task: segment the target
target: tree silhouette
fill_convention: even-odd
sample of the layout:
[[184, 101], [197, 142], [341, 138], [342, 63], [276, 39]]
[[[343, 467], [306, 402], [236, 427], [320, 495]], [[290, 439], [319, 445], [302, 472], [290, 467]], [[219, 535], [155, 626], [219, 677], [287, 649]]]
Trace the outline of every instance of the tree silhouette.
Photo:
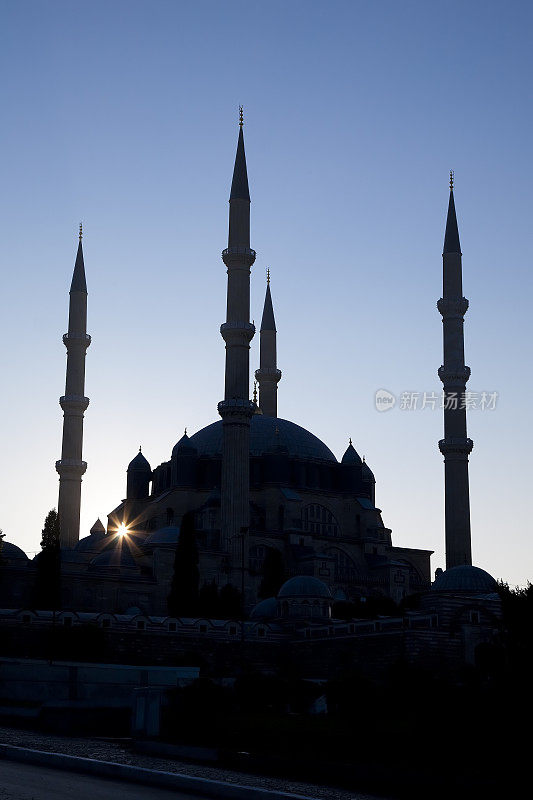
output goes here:
[[36, 574], [33, 597], [33, 604], [35, 608], [51, 610], [58, 610], [61, 606], [61, 567], [59, 515], [53, 508], [46, 517], [42, 533], [41, 550], [36, 559]]
[[199, 614], [203, 616], [215, 618], [220, 614], [219, 605], [219, 597], [218, 588], [214, 580], [211, 583], [205, 584], [201, 587], [199, 594]]
[[262, 578], [258, 592], [259, 598], [263, 599], [276, 596], [278, 592], [285, 580], [285, 571], [282, 553], [276, 548], [268, 547], [266, 553], [262, 569]]
[[5, 537], [5, 535], [2, 530], [1, 528], [0, 531], [0, 566], [1, 566], [5, 563], [5, 559], [2, 557], [3, 541]]
[[232, 585], [228, 583], [220, 589], [219, 600], [219, 618], [226, 619], [231, 619], [238, 618], [242, 615], [241, 592]]
[[167, 602], [169, 614], [173, 616], [195, 616], [198, 612], [199, 590], [199, 573], [198, 564], [199, 560], [194, 527], [194, 516], [192, 512], [187, 512], [183, 517], [180, 528], [180, 532], [175, 554], [174, 571], [171, 587]]

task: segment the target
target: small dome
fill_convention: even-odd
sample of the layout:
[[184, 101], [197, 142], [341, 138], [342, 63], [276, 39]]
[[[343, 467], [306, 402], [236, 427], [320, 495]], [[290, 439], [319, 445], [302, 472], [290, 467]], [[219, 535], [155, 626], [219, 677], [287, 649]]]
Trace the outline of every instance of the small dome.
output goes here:
[[128, 471], [132, 470], [146, 472], [151, 472], [151, 468], [149, 463], [142, 453], [139, 447], [139, 452], [132, 461], [128, 464]]
[[287, 597], [320, 597], [331, 598], [331, 594], [327, 585], [317, 578], [310, 576], [296, 576], [285, 582], [280, 589], [278, 594], [278, 598]]
[[482, 594], [494, 593], [497, 589], [497, 583], [491, 575], [481, 568], [469, 565], [460, 565], [446, 570], [438, 576], [432, 586], [432, 590], [444, 592], [460, 592]]
[[143, 545], [146, 547], [152, 547], [166, 545], [176, 546], [179, 538], [180, 528], [176, 526], [168, 526], [152, 532], [145, 540]]
[[278, 609], [276, 597], [270, 597], [259, 602], [253, 609], [250, 614], [250, 619], [269, 619], [277, 616], [277, 609]]
[[375, 483], [375, 479], [374, 475], [372, 471], [366, 462], [363, 456], [362, 471], [362, 476], [363, 480], [370, 480], [370, 481]]
[[185, 430], [185, 432], [181, 439], [177, 442], [172, 451], [172, 456], [188, 454], [193, 455], [197, 455], [197, 451], [195, 447], [192, 443]]
[[334, 600], [337, 602], [348, 602], [348, 598], [344, 590], [339, 588], [335, 591], [334, 596]]
[[5, 558], [11, 560], [22, 560], [27, 561], [29, 560], [27, 556], [22, 549], [15, 545], [9, 542], [4, 540], [0, 548], [0, 558]]
[[114, 543], [101, 553], [94, 558], [90, 563], [90, 567], [98, 569], [105, 568], [113, 568], [117, 569], [128, 568], [138, 569], [138, 566], [131, 552], [130, 545], [124, 538], [119, 539], [115, 538]]
[[341, 463], [350, 465], [361, 466], [362, 462], [360, 457], [353, 446], [350, 438], [349, 444], [342, 458]]
[[73, 549], [77, 552], [81, 553], [86, 552], [99, 552], [109, 543], [105, 541], [106, 537], [105, 533], [103, 534], [96, 533], [80, 539]]
[[140, 608], [136, 606], [132, 606], [127, 609], [126, 608], [125, 614], [128, 615], [137, 616], [142, 614], [142, 612]]

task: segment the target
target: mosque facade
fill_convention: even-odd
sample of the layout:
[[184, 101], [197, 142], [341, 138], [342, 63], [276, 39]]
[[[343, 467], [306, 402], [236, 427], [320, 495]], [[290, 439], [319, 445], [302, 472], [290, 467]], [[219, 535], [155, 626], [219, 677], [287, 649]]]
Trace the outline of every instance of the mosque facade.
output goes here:
[[89, 400], [84, 396], [83, 367], [87, 345], [85, 272], [81, 238], [72, 282], [69, 331], [65, 338], [68, 353], [66, 394], [61, 400], [65, 415], [62, 460], [57, 463], [60, 479], [60, 511], [66, 602], [74, 608], [123, 611], [134, 606], [148, 613], [165, 614], [182, 519], [187, 512], [193, 512], [201, 584], [214, 582], [220, 589], [228, 583], [244, 593], [244, 606], [249, 612], [260, 599], [260, 587], [269, 550], [276, 550], [286, 580], [301, 575], [323, 581], [336, 599], [353, 600], [378, 594], [397, 600], [430, 586], [430, 551], [395, 546], [376, 503], [374, 474], [350, 442], [340, 462], [323, 441], [296, 423], [278, 416], [278, 384], [282, 376], [277, 364], [275, 318], [270, 282], [268, 277], [260, 333], [260, 365], [255, 374], [259, 392], [250, 399], [249, 348], [256, 329], [250, 319], [250, 275], [256, 253], [250, 246], [250, 198], [243, 129], [241, 122], [230, 194], [228, 246], [221, 255], [227, 270], [227, 316], [221, 327], [226, 359], [224, 397], [217, 405], [220, 419], [189, 436], [186, 432], [172, 448], [169, 460], [153, 468], [140, 450], [127, 467], [126, 496], [109, 515], [105, 531], [100, 524], [79, 541], [74, 529], [79, 517], [79, 490], [85, 465], [81, 457], [82, 419]]
[[[258, 623], [273, 641], [289, 634], [282, 621], [289, 621], [298, 638], [307, 637], [306, 626], [321, 626], [330, 635], [332, 607], [336, 601], [360, 603], [377, 596], [398, 602], [414, 593], [422, 598], [420, 617], [438, 635], [438, 616], [452, 625], [465, 613], [469, 624], [493, 604], [486, 630], [494, 630], [497, 613], [496, 583], [488, 574], [471, 564], [468, 482], [468, 458], [473, 445], [466, 432], [466, 410], [446, 403], [444, 438], [438, 443], [445, 460], [446, 528], [446, 569], [431, 586], [430, 551], [396, 546], [376, 504], [375, 475], [350, 441], [340, 462], [322, 440], [294, 422], [278, 417], [278, 385], [282, 376], [277, 364], [277, 335], [270, 279], [267, 283], [260, 333], [260, 364], [255, 376], [259, 389], [250, 400], [249, 348], [256, 329], [250, 321], [250, 274], [256, 255], [250, 246], [250, 197], [241, 117], [229, 204], [228, 246], [221, 255], [228, 274], [226, 319], [221, 326], [226, 362], [224, 395], [217, 408], [220, 419], [188, 436], [187, 431], [171, 449], [169, 460], [153, 468], [140, 450], [127, 466], [125, 498], [109, 513], [105, 527], [98, 519], [87, 537], [79, 537], [81, 483], [87, 464], [82, 460], [83, 418], [90, 401], [85, 396], [85, 355], [91, 339], [87, 332], [87, 290], [81, 233], [70, 292], [69, 330], [63, 338], [68, 354], [65, 395], [59, 400], [64, 413], [62, 456], [55, 465], [60, 477], [59, 509], [61, 532], [62, 614], [92, 614], [95, 620], [119, 625], [158, 626], [168, 631], [180, 626], [197, 633], [215, 623], [168, 618], [168, 600], [183, 520], [191, 517], [199, 559], [200, 585], [232, 586], [241, 592], [242, 608], [255, 632]], [[470, 372], [464, 363], [463, 318], [469, 303], [462, 297], [462, 265], [452, 183], [443, 254], [443, 296], [438, 304], [444, 327], [444, 362], [439, 371], [445, 398], [464, 390]], [[0, 600], [4, 607], [28, 608], [34, 565], [17, 546], [5, 542], [0, 555], [3, 561]], [[280, 571], [280, 587], [269, 597], [261, 591], [268, 563], [275, 552]], [[24, 622], [24, 611], [12, 619]]]

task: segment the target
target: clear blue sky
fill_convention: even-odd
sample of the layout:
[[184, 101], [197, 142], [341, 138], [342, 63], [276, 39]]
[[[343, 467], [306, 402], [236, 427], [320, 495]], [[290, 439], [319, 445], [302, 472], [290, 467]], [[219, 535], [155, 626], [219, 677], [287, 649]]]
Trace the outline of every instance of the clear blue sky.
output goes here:
[[[227, 238], [227, 203], [237, 135], [237, 104], [245, 104], [245, 133], [252, 202], [252, 245], [259, 253], [252, 277], [252, 316], [260, 320], [267, 265], [271, 268], [282, 380], [279, 390], [279, 414], [315, 432], [340, 458], [350, 437], [376, 473], [378, 503], [396, 544], [434, 549], [433, 568], [443, 564], [443, 466], [436, 442], [442, 435], [441, 411], [374, 411], [375, 390], [440, 392], [441, 320], [435, 305], [441, 291], [441, 262], [449, 169], [454, 167], [466, 295], [471, 301], [466, 323], [466, 361], [472, 367], [471, 391], [498, 391], [497, 409], [469, 413], [469, 432], [475, 442], [470, 471], [474, 562], [515, 585], [533, 576], [530, 514], [533, 382], [530, 369], [532, 125], [531, 91], [533, 6], [525, 2], [348, 2], [336, 1], [102, 2], [1, 0], [0, 27], [3, 186], [0, 196], [2, 287], [1, 497], [0, 524], [10, 541], [36, 552], [45, 513], [58, 502], [54, 461], [60, 456], [61, 414], [57, 399], [63, 393], [68, 296], [79, 223], [83, 219], [92, 344], [88, 352], [86, 393], [92, 400], [86, 415], [84, 456], [89, 465], [83, 485], [82, 535], [125, 496], [125, 468], [141, 444], [153, 467], [167, 458], [186, 425], [190, 433], [216, 419], [216, 404], [223, 396], [224, 345], [218, 331], [225, 314], [225, 270], [219, 255]], [[258, 365], [258, 338], [252, 348], [252, 368]]]

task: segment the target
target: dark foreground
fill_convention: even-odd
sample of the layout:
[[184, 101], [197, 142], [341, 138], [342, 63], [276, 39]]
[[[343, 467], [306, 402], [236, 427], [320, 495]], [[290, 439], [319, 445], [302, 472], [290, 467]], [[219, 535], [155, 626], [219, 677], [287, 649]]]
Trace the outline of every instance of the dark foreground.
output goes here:
[[[0, 800], [74, 800], [95, 800], [95, 798], [119, 800], [172, 800], [193, 800], [192, 795], [178, 793], [174, 790], [159, 789], [147, 786], [137, 786], [130, 783], [84, 775], [45, 767], [0, 760]], [[194, 800], [202, 800], [202, 795], [194, 795]]]

